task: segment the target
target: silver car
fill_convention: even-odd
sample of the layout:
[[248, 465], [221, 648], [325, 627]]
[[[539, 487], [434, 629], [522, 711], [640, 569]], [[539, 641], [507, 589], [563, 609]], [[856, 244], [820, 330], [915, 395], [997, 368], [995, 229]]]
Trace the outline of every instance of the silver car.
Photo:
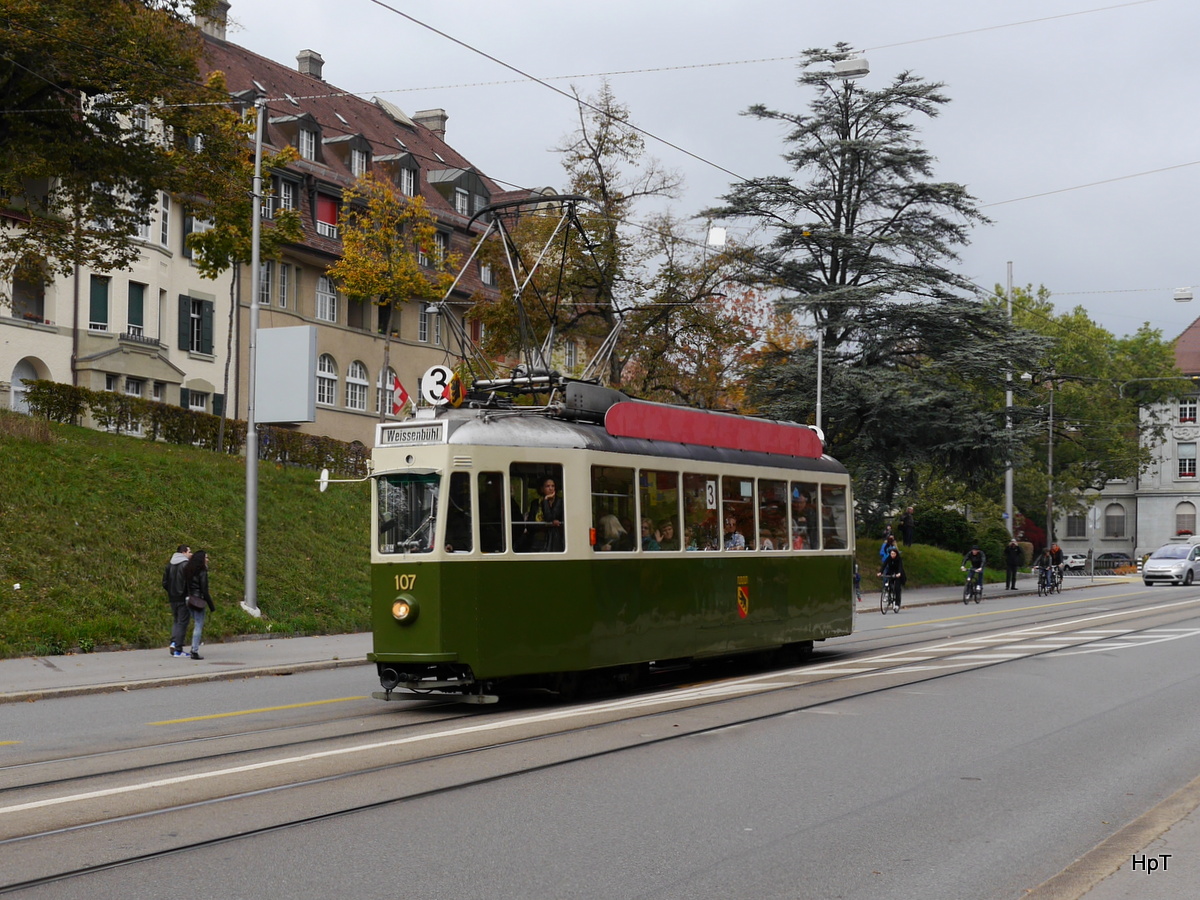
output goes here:
[[1155, 551], [1146, 561], [1142, 568], [1143, 581], [1147, 586], [1157, 583], [1165, 583], [1190, 585], [1200, 577], [1200, 544], [1192, 544], [1173, 543], [1164, 546]]

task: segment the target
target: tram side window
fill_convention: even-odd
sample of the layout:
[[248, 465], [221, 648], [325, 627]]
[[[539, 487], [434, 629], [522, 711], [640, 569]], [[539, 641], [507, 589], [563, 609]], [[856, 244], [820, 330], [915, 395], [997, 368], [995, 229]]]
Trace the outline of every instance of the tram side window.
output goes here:
[[377, 479], [378, 545], [380, 553], [427, 553], [433, 550], [440, 481], [440, 474], [401, 473], [383, 476]]
[[826, 484], [821, 487], [821, 515], [825, 549], [843, 549], [848, 546], [846, 537], [848, 533], [847, 510], [847, 489], [843, 486]]
[[679, 474], [674, 472], [640, 470], [639, 493], [641, 522], [640, 537], [642, 550], [652, 551], [681, 549], [678, 530], [679, 508]]
[[759, 496], [759, 549], [766, 551], [787, 549], [788, 545], [787, 498], [787, 483], [783, 481], [769, 480], [763, 479], [758, 482]]
[[722, 476], [723, 546], [725, 550], [751, 550], [755, 548], [757, 537], [755, 526], [754, 480], [748, 477], [738, 476]]
[[446, 520], [445, 547], [446, 553], [470, 552], [473, 547], [470, 482], [470, 475], [465, 472], [451, 473]]
[[510, 467], [511, 502], [513, 521], [513, 548], [515, 552], [563, 552], [565, 548], [565, 505], [561, 465], [550, 463], [513, 463]]
[[635, 513], [634, 469], [621, 467], [593, 466], [591, 472], [592, 525], [595, 535], [593, 550], [599, 552], [635, 550], [636, 536], [632, 526]]
[[504, 500], [503, 474], [499, 472], [481, 472], [478, 476], [479, 536], [481, 552], [485, 554], [503, 553], [505, 549]]
[[819, 519], [817, 506], [819, 493], [817, 484], [804, 482], [792, 482], [791, 499], [792, 548], [798, 550], [820, 550], [820, 536]]
[[683, 477], [683, 504], [684, 524], [683, 547], [689, 551], [710, 551], [719, 549], [718, 494], [718, 480], [716, 475], [685, 473]]

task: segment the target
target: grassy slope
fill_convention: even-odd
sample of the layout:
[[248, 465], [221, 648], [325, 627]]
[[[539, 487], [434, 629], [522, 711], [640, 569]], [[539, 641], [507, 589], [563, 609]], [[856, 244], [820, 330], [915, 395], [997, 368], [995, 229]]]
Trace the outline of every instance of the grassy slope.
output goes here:
[[[245, 470], [239, 458], [67, 426], [50, 425], [0, 411], [0, 657], [114, 646], [165, 646], [169, 633], [169, 611], [161, 583], [162, 570], [173, 549], [183, 541], [214, 554], [210, 579], [217, 610], [205, 627], [208, 640], [253, 633], [343, 633], [369, 627], [368, 536], [369, 491], [366, 484], [339, 484], [319, 494], [311, 470], [260, 467], [258, 533], [258, 600], [264, 617], [257, 621], [236, 608], [244, 593]], [[909, 587], [961, 583], [960, 554], [916, 544], [904, 550]], [[865, 591], [878, 590], [878, 541], [862, 541], [857, 552]]]
[[236, 607], [244, 595], [245, 471], [242, 460], [204, 451], [66, 426], [26, 425], [30, 420], [4, 413], [0, 418], [0, 657], [109, 646], [165, 646], [169, 633], [169, 611], [161, 583], [162, 570], [174, 548], [183, 541], [214, 555], [209, 578], [217, 611], [205, 627], [208, 640], [256, 632], [335, 633], [362, 630], [368, 627], [368, 485], [335, 485], [323, 495], [317, 491], [312, 471], [263, 465], [259, 470], [257, 595], [264, 617], [256, 621]]
[[[901, 547], [908, 588], [931, 586], [958, 585], [965, 583], [965, 574], [960, 570], [964, 553], [957, 553], [926, 545], [914, 544], [909, 547]], [[856, 555], [858, 560], [864, 593], [878, 591], [881, 585], [876, 575], [880, 567], [879, 549], [882, 541], [867, 541], [859, 539]], [[1004, 573], [988, 567], [984, 574], [987, 583], [1003, 580]]]

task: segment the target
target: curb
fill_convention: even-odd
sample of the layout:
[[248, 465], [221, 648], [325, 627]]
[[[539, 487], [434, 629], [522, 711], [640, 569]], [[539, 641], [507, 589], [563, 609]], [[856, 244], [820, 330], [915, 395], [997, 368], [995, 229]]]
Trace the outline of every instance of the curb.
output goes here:
[[0, 704], [26, 702], [117, 692], [125, 692], [159, 687], [182, 683], [202, 683], [271, 676], [284, 676], [298, 673], [354, 666], [366, 665], [370, 662], [365, 659], [359, 660], [328, 660], [182, 675], [163, 676], [145, 680], [74, 686], [41, 690], [23, 691], [0, 694]]

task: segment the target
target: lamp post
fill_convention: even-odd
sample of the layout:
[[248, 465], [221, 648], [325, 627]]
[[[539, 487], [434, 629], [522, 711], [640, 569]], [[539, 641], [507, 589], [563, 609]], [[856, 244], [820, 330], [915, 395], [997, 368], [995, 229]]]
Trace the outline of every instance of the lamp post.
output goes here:
[[1137, 378], [1128, 380], [1120, 384], [1118, 388], [1119, 398], [1124, 399], [1124, 389], [1127, 385], [1140, 382], [1161, 381], [1179, 381], [1188, 382], [1194, 385], [1200, 382], [1200, 375], [1194, 375], [1190, 376], [1171, 376], [1151, 377]]
[[[833, 62], [833, 74], [845, 83], [849, 83], [869, 74], [869, 62], [865, 57], [857, 54]], [[815, 407], [815, 424], [818, 433], [822, 435], [823, 342], [823, 329], [814, 310], [814, 320], [817, 332], [816, 402]]]

